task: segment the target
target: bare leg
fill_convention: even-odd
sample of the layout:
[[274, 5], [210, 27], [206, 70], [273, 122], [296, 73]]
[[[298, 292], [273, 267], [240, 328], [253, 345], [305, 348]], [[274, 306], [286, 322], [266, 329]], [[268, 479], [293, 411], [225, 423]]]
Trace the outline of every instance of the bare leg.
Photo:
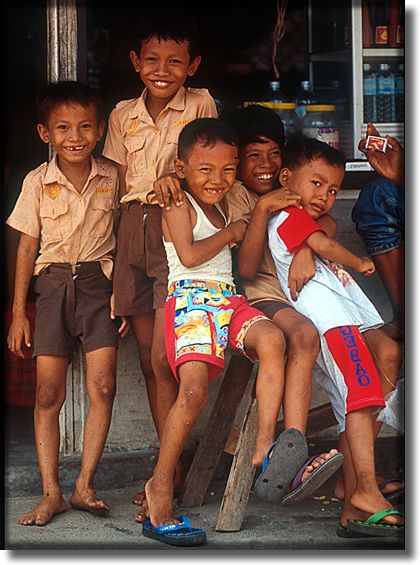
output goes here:
[[208, 371], [206, 363], [192, 361], [182, 364], [179, 368], [180, 387], [178, 395], [166, 418], [162, 433], [159, 457], [152, 477], [146, 484], [146, 493], [150, 514], [151, 523], [155, 527], [176, 522], [173, 516], [173, 488], [175, 470], [184, 446], [199, 415], [207, 401], [208, 387]]
[[20, 518], [19, 523], [23, 525], [33, 525], [42, 526], [48, 523], [54, 515], [65, 511], [68, 507], [62, 496], [59, 481], [58, 471], [59, 461], [59, 413], [65, 399], [66, 390], [65, 386], [68, 361], [67, 357], [57, 356], [38, 356], [36, 361], [37, 369], [37, 389], [34, 415], [35, 441], [43, 488], [43, 497], [33, 510]]
[[269, 321], [259, 321], [250, 327], [245, 336], [244, 344], [246, 351], [256, 351], [259, 361], [259, 367], [256, 385], [256, 395], [258, 407], [258, 430], [253, 461], [254, 466], [261, 466], [265, 455], [275, 438], [276, 425], [280, 409], [284, 387], [284, 371], [285, 341], [284, 334]]
[[[370, 330], [363, 333], [364, 339], [372, 356], [381, 379], [384, 396], [388, 394], [395, 388], [402, 361], [402, 348], [396, 341], [392, 339], [381, 329], [379, 330]], [[335, 486], [334, 492], [334, 496], [339, 499], [344, 499], [344, 486], [343, 477], [341, 474]], [[397, 482], [388, 484], [382, 494], [387, 494], [402, 488], [403, 483], [399, 481], [395, 481]], [[373, 417], [373, 427], [374, 439], [376, 440], [383, 422], [378, 421], [375, 414]], [[376, 475], [376, 482], [379, 484], [384, 480], [382, 476]]]
[[88, 511], [98, 515], [107, 515], [110, 509], [106, 502], [98, 498], [94, 490], [93, 481], [101, 457], [108, 433], [112, 414], [113, 403], [115, 395], [116, 355], [116, 347], [107, 347], [86, 353], [86, 384], [89, 401], [89, 408], [84, 428], [82, 461], [80, 473], [70, 500], [71, 505], [75, 508]]
[[404, 267], [405, 251], [403, 245], [388, 252], [375, 255], [371, 257], [383, 282], [393, 310], [393, 319], [390, 324], [385, 327], [384, 331], [391, 337], [398, 340], [404, 339], [404, 314], [405, 310], [404, 301], [404, 288], [405, 284], [404, 273]]
[[285, 428], [293, 428], [298, 430], [305, 436], [308, 414], [311, 400], [312, 388], [312, 369], [320, 348], [318, 331], [309, 320], [290, 307], [277, 311], [273, 318], [274, 324], [283, 331], [287, 342], [287, 357], [285, 377], [285, 387], [283, 405]]

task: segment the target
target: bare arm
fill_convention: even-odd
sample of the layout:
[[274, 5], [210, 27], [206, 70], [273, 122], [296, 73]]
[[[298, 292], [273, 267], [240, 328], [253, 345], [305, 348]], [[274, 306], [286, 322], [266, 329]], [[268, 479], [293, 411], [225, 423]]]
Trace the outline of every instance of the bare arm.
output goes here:
[[17, 253], [15, 279], [13, 307], [13, 317], [7, 339], [9, 349], [17, 356], [24, 358], [24, 354], [22, 350], [22, 339], [26, 346], [30, 348], [30, 328], [28, 319], [26, 313], [26, 303], [28, 291], [31, 280], [38, 251], [38, 239], [22, 233], [19, 241]]
[[191, 268], [202, 264], [208, 261], [214, 257], [229, 243], [236, 243], [242, 239], [246, 228], [245, 222], [241, 221], [233, 222], [215, 234], [202, 240], [196, 241], [193, 240], [193, 223], [190, 210], [190, 206], [184, 197], [182, 204], [163, 210], [162, 230], [166, 241], [172, 241], [182, 264], [187, 268]]
[[246, 279], [253, 279], [257, 272], [260, 264], [266, 233], [268, 220], [271, 213], [292, 205], [298, 206], [301, 198], [300, 196], [286, 189], [282, 188], [270, 192], [260, 197], [257, 202], [253, 211], [252, 216], [245, 235], [238, 252], [238, 262], [239, 272], [242, 277]]
[[359, 257], [355, 255], [338, 242], [319, 231], [318, 231], [311, 234], [305, 241], [307, 245], [321, 257], [333, 261], [346, 265], [352, 268], [357, 272], [363, 273], [367, 275], [373, 274], [375, 271], [374, 263], [367, 257]]
[[119, 179], [119, 199], [120, 199], [127, 193], [126, 180], [127, 167], [128, 166], [117, 163], [115, 163], [117, 167]]

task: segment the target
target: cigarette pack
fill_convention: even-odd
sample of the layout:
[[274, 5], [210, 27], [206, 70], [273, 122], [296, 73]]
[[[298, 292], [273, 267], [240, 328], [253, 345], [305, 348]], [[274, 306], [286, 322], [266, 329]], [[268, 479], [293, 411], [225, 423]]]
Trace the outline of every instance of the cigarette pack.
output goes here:
[[388, 139], [377, 136], [369, 135], [366, 140], [365, 148], [367, 149], [372, 148], [378, 151], [384, 152], [385, 154], [388, 143]]

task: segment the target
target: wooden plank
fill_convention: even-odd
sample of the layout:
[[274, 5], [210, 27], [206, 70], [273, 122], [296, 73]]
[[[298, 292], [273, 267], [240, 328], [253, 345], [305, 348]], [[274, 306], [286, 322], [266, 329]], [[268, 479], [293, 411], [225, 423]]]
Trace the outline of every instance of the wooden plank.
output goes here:
[[[309, 412], [306, 437], [308, 437], [313, 434], [324, 430], [332, 426], [337, 424], [334, 414], [331, 407], [330, 402], [313, 408]], [[234, 455], [239, 436], [239, 428], [232, 425], [224, 450], [226, 453]], [[276, 432], [277, 437], [284, 429], [284, 420], [282, 420], [277, 423]]]
[[238, 406], [243, 397], [245, 390], [253, 369], [253, 363], [242, 355], [233, 354], [231, 358], [207, 424], [205, 432], [200, 442], [186, 479], [184, 489], [179, 501], [181, 506], [196, 506], [201, 505], [209, 485], [213, 477], [225, 445]]
[[216, 531], [230, 532], [235, 531], [239, 531], [241, 528], [255, 472], [255, 468], [252, 464], [252, 459], [255, 447], [255, 441], [257, 433], [258, 421], [257, 400], [250, 398], [250, 402], [244, 419], [227, 483], [222, 501], [216, 526]]

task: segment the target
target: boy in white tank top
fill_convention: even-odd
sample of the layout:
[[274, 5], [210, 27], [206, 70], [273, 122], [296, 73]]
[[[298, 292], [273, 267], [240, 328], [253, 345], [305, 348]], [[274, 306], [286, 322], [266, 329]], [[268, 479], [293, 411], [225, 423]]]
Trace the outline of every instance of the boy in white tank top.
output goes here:
[[[244, 297], [236, 293], [233, 281], [230, 247], [244, 237], [246, 222], [239, 221], [226, 225], [226, 219], [219, 204], [235, 182], [238, 153], [235, 133], [219, 119], [203, 118], [192, 121], [181, 131], [175, 169], [187, 192], [182, 204], [163, 211], [162, 229], [169, 265], [169, 291], [165, 309], [165, 339], [169, 362], [179, 386], [178, 396], [167, 417], [161, 438], [160, 452], [153, 476], [146, 484], [146, 495], [151, 520], [143, 525], [143, 533], [165, 543], [174, 543], [170, 538], [179, 528], [185, 533], [185, 523], [179, 524], [173, 513], [173, 478], [176, 465], [186, 441], [196, 420], [207, 401], [208, 380], [223, 370], [225, 346], [234, 347], [260, 361], [256, 392], [259, 409], [258, 434], [253, 462], [257, 466], [261, 466], [265, 455], [275, 439], [275, 430], [283, 393], [285, 342], [282, 332], [262, 313], [249, 305]], [[205, 543], [205, 531], [189, 527], [190, 544]]]

